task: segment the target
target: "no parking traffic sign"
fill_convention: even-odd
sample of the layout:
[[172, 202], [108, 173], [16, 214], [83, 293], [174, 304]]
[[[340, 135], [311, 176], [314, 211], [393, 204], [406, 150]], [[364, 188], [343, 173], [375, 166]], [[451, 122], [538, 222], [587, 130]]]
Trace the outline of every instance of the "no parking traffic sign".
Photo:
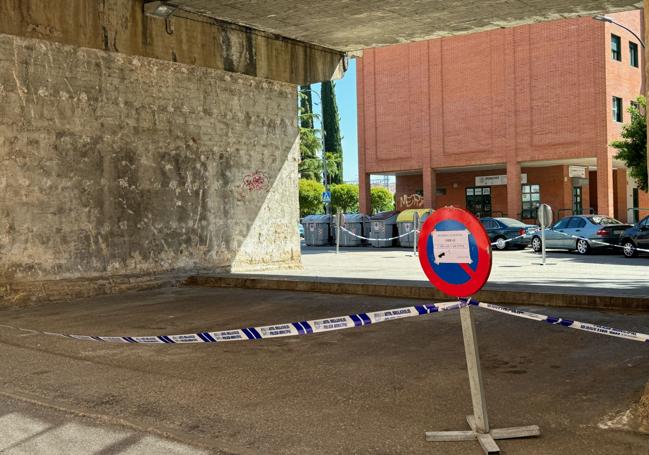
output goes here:
[[490, 275], [492, 262], [490, 241], [487, 234], [479, 220], [467, 211], [452, 207], [445, 207], [436, 211], [428, 217], [422, 228], [419, 238], [419, 257], [421, 265], [426, 275], [432, 284], [441, 291], [449, 295], [457, 297], [469, 297], [483, 287]]

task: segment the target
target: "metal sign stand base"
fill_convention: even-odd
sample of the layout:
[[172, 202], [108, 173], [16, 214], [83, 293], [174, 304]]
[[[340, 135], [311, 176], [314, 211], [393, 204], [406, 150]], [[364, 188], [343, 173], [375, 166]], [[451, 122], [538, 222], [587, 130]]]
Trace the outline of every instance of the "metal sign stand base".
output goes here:
[[494, 440], [532, 437], [540, 435], [540, 428], [536, 425], [498, 429], [490, 429], [488, 420], [484, 390], [478, 350], [474, 320], [469, 306], [460, 308], [463, 335], [474, 414], [466, 417], [471, 431], [452, 431], [426, 432], [426, 440], [434, 442], [449, 441], [460, 441], [477, 440], [486, 454], [500, 453], [500, 449]]

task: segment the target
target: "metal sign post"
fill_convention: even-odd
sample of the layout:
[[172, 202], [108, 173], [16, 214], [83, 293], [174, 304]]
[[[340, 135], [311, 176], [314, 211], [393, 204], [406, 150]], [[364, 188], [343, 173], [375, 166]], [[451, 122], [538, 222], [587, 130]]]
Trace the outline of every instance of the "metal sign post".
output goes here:
[[419, 229], [419, 213], [415, 212], [413, 216], [413, 230], [414, 228], [413, 237], [413, 255], [417, 257], [417, 245], [418, 241], [417, 232]]
[[541, 245], [542, 261], [541, 265], [545, 265], [546, 261], [546, 250], [545, 233], [545, 229], [551, 225], [553, 220], [553, 215], [552, 210], [550, 206], [546, 204], [541, 204], [537, 211], [537, 215], [538, 221], [541, 226]]
[[[448, 207], [444, 207], [428, 217], [421, 230], [419, 238], [419, 259], [425, 273], [433, 285], [443, 292], [456, 297], [463, 297], [471, 295], [481, 289], [488, 279], [491, 269], [491, 249], [490, 242], [485, 230], [476, 218], [464, 210]], [[489, 425], [475, 327], [470, 307], [466, 305], [460, 309], [463, 338], [472, 400], [473, 414], [466, 417], [470, 430], [464, 431], [425, 432], [427, 441], [456, 441], [477, 440], [486, 454], [500, 453], [500, 449], [494, 440], [529, 437], [541, 435], [539, 427], [534, 425], [501, 429], [491, 429]]]
[[341, 233], [341, 229], [340, 229], [343, 216], [340, 212], [340, 210], [338, 210], [335, 216], [336, 228], [336, 254], [339, 254], [340, 240]]

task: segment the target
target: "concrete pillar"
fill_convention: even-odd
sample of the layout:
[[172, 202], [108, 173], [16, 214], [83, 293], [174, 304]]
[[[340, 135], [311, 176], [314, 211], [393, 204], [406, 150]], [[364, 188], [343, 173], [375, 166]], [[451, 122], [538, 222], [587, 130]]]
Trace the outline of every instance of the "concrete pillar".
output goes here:
[[436, 178], [436, 174], [434, 169], [424, 168], [422, 172], [423, 174], [423, 188], [424, 208], [436, 208], [436, 195], [437, 189]]
[[625, 169], [615, 169], [615, 186], [614, 190], [615, 204], [614, 210], [615, 218], [624, 222], [627, 220], [627, 173]]
[[518, 218], [520, 217], [522, 201], [521, 190], [521, 171], [520, 164], [515, 161], [509, 161], [507, 164], [507, 215], [512, 218]]
[[360, 213], [367, 214], [372, 214], [371, 201], [370, 174], [360, 173], [359, 176], [359, 209]]
[[[646, 62], [649, 62], [649, 48], [645, 48], [645, 58], [641, 61], [644, 65], [645, 77], [643, 83], [643, 91], [645, 92], [645, 96], [649, 99], [649, 90], [647, 90], [648, 85], [647, 82], [649, 79], [649, 64]], [[644, 39], [645, 43], [649, 43], [649, 0], [644, 0]], [[649, 152], [647, 155], [647, 168], [649, 173]], [[649, 136], [648, 137], [648, 143], [649, 141]]]
[[597, 158], [597, 192], [598, 214], [614, 217], [613, 181], [612, 156], [609, 154], [608, 149], [605, 149]]

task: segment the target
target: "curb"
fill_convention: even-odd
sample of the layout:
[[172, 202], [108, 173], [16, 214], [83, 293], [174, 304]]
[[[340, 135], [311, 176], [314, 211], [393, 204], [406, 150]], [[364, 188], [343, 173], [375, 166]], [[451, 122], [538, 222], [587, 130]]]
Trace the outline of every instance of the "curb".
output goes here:
[[[360, 295], [397, 298], [434, 300], [448, 300], [448, 296], [433, 288], [429, 283], [421, 281], [356, 279], [243, 274], [217, 274], [213, 275], [193, 275], [186, 279], [184, 285], [191, 286], [292, 291]], [[482, 301], [504, 304], [531, 305], [551, 307], [565, 307], [604, 310], [649, 311], [649, 296], [645, 297], [588, 294], [584, 293], [564, 293], [517, 291], [498, 289], [488, 286], [472, 297]]]

